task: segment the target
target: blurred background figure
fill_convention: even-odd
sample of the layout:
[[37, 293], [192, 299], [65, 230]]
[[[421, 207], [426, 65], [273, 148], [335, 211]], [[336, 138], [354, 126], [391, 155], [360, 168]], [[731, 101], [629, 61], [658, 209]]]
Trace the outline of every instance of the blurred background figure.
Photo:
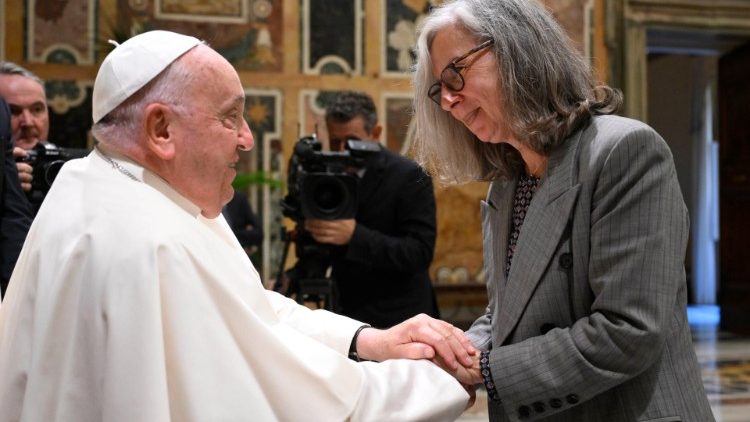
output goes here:
[[252, 258], [262, 245], [263, 239], [263, 231], [260, 222], [251, 207], [247, 196], [243, 193], [235, 190], [234, 195], [230, 201], [223, 207], [222, 212], [223, 215], [241, 245], [252, 259], [257, 268], [258, 263]]
[[6, 61], [0, 61], [0, 95], [7, 101], [11, 111], [11, 126], [15, 146], [13, 150], [13, 155], [18, 162], [16, 164], [19, 178], [23, 191], [27, 193], [34, 215], [39, 209], [46, 193], [39, 190], [32, 190], [33, 173], [34, 169], [31, 164], [25, 161], [29, 151], [40, 145], [46, 145], [49, 132], [49, 117], [43, 80], [30, 71], [14, 63]]
[[4, 99], [0, 96], [0, 146], [3, 152], [0, 174], [0, 297], [4, 296], [9, 280], [22, 247], [31, 222], [31, 210], [28, 202], [20, 187], [17, 171], [12, 155], [13, 143], [11, 135], [11, 113]]

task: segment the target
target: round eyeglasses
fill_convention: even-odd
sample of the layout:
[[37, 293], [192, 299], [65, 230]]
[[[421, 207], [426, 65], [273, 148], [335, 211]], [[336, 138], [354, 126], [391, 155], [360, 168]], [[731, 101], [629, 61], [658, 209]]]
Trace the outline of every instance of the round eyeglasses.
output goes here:
[[427, 94], [429, 98], [439, 106], [441, 106], [442, 89], [442, 85], [444, 85], [453, 92], [458, 92], [463, 89], [465, 82], [463, 77], [460, 72], [469, 66], [469, 64], [457, 64], [466, 59], [473, 54], [482, 50], [493, 44], [493, 40], [488, 40], [473, 48], [463, 55], [452, 60], [441, 72], [439, 80], [430, 86]]

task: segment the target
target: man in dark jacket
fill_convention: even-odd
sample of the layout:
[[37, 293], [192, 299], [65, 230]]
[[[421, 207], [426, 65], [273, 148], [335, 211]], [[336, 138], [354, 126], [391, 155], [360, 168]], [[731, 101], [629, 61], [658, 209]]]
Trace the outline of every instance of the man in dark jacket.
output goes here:
[[4, 295], [11, 275], [31, 223], [31, 209], [26, 197], [22, 192], [15, 163], [12, 155], [13, 143], [11, 137], [10, 110], [4, 99], [0, 98], [0, 145], [3, 151], [2, 166], [0, 173], [0, 292]]
[[[435, 201], [432, 180], [415, 163], [380, 146], [381, 151], [369, 161], [358, 187], [358, 208], [354, 219], [328, 220], [306, 219], [303, 226], [317, 242], [334, 246], [331, 276], [338, 290], [338, 312], [381, 328], [390, 327], [421, 312], [438, 318], [438, 311], [428, 269], [433, 257], [436, 233]], [[331, 150], [343, 150], [347, 140], [365, 140], [377, 143], [382, 127], [378, 125], [375, 105], [368, 95], [357, 92], [341, 92], [326, 110], [326, 122]]]

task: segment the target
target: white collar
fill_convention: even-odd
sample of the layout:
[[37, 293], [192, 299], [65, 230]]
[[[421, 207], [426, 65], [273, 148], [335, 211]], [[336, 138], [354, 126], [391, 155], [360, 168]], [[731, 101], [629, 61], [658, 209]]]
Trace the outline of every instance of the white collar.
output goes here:
[[174, 189], [166, 180], [127, 157], [102, 147], [102, 145], [97, 145], [94, 151], [97, 153], [90, 156], [96, 157], [101, 164], [116, 172], [124, 178], [129, 179], [134, 182], [141, 182], [157, 190], [191, 215], [197, 218], [201, 213], [201, 209]]

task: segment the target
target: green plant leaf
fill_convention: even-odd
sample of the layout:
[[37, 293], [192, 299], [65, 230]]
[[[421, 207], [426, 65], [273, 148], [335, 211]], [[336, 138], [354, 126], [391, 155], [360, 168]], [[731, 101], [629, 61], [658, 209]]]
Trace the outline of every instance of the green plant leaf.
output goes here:
[[232, 184], [235, 189], [240, 190], [244, 189], [251, 185], [267, 185], [273, 188], [283, 188], [284, 182], [270, 176], [268, 172], [262, 171], [255, 171], [257, 172], [245, 173], [238, 173]]

